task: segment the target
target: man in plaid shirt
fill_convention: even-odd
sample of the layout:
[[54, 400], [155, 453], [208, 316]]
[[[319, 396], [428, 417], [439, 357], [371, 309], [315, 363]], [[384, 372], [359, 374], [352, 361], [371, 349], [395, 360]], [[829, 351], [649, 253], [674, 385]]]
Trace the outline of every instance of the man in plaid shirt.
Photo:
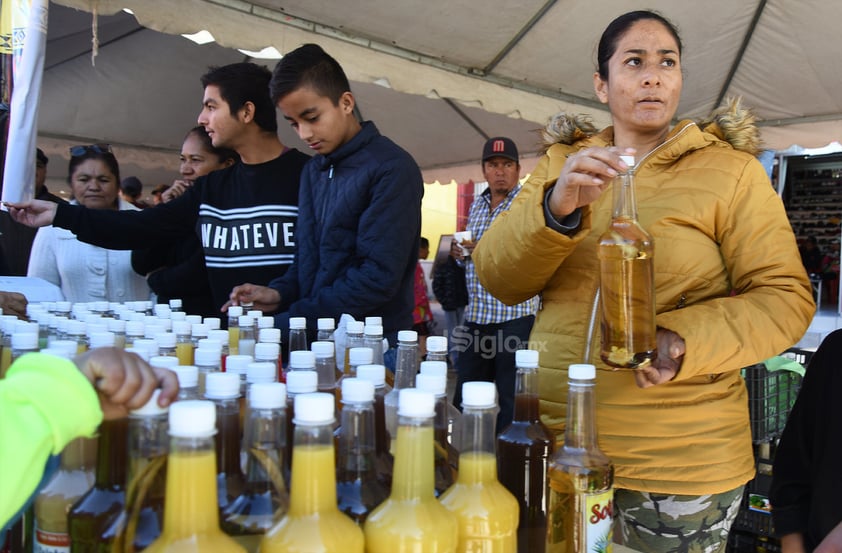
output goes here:
[[483, 173], [489, 187], [474, 200], [470, 210], [467, 228], [471, 233], [472, 240], [451, 243], [451, 255], [465, 267], [469, 301], [465, 314], [465, 324], [453, 333], [453, 344], [459, 353], [456, 363], [458, 382], [454, 403], [457, 407], [461, 406], [461, 384], [470, 381], [494, 381], [498, 391], [500, 411], [497, 420], [497, 433], [503, 430], [512, 422], [515, 381], [515, 350], [527, 348], [537, 304], [537, 297], [513, 306], [504, 305], [481, 286], [470, 255], [478, 241], [500, 213], [508, 210], [521, 188], [519, 182], [520, 170], [518, 150], [511, 138], [495, 137], [485, 142], [482, 158]]

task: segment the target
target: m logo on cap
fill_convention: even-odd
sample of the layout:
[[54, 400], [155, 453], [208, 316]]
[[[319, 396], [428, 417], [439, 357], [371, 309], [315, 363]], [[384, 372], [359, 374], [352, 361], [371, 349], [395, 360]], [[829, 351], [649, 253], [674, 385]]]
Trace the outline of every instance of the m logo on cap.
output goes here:
[[502, 140], [495, 140], [493, 143], [492, 148], [492, 152], [496, 153], [500, 153], [505, 152], [505, 142]]

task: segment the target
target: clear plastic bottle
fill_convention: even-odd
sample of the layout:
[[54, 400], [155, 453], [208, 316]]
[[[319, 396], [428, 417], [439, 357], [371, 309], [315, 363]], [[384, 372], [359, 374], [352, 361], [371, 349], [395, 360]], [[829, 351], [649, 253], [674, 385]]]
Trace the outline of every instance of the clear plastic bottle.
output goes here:
[[159, 347], [157, 355], [177, 358], [176, 352], [177, 336], [171, 332], [166, 332], [164, 333], [159, 333], [155, 335]]
[[39, 335], [37, 331], [33, 332], [27, 331], [16, 331], [11, 337], [11, 353], [10, 362], [13, 363], [17, 359], [27, 353], [39, 352]]
[[281, 358], [280, 345], [273, 343], [262, 343], [260, 342], [254, 345], [254, 362], [268, 362], [273, 364], [275, 368], [275, 380], [283, 383], [283, 374]]
[[346, 325], [346, 339], [343, 360], [341, 368], [344, 374], [354, 376], [350, 374], [350, 362], [349, 358], [351, 349], [358, 347], [363, 347], [364, 337], [363, 333], [364, 329], [364, 323], [357, 321], [349, 321]]
[[168, 408], [158, 406], [159, 390], [155, 390], [147, 403], [142, 407], [130, 412], [128, 426], [129, 465], [125, 508], [103, 533], [100, 539], [99, 549], [101, 553], [132, 551], [139, 551], [146, 548], [161, 534], [163, 523], [164, 497], [166, 486], [166, 473], [165, 466], [168, 449]]
[[418, 369], [418, 339], [416, 331], [405, 330], [398, 332], [398, 341], [396, 367], [393, 389], [386, 394], [384, 401], [386, 428], [391, 442], [390, 451], [394, 452], [394, 443], [397, 432], [397, 414], [399, 390], [415, 387], [415, 379]]
[[600, 264], [601, 340], [601, 360], [610, 366], [618, 368], [637, 368], [651, 364], [657, 355], [655, 315], [654, 262], [654, 245], [652, 237], [640, 224], [637, 217], [633, 179], [635, 162], [633, 156], [620, 156], [629, 167], [628, 171], [617, 175], [613, 181], [613, 205], [612, 218], [608, 229], [600, 237], [597, 250]]
[[200, 399], [198, 384], [198, 368], [194, 365], [178, 365], [170, 369], [175, 373], [178, 379], [179, 387], [179, 391], [177, 399], [179, 401]]
[[203, 323], [191, 323], [191, 338], [194, 348], [194, 353], [196, 349], [198, 349], [200, 340], [204, 339], [208, 337], [209, 329], [207, 325]]
[[555, 451], [549, 463], [548, 476], [549, 481], [547, 551], [570, 553], [603, 550], [612, 543], [613, 531], [613, 465], [610, 460], [598, 447], [597, 437], [594, 388], [596, 375], [595, 366], [586, 364], [574, 364], [569, 366], [567, 414], [564, 445]]
[[224, 520], [224, 514], [233, 500], [243, 492], [245, 482], [240, 460], [240, 377], [236, 374], [216, 372], [207, 375], [204, 397], [214, 403], [216, 410], [216, 424], [217, 428], [216, 453], [218, 503], [220, 518]]
[[194, 353], [195, 366], [197, 367], [199, 374], [199, 384], [198, 389], [200, 395], [204, 396], [206, 388], [206, 379], [208, 375], [220, 372], [220, 361], [219, 354], [215, 349], [209, 348], [197, 348]]
[[240, 338], [239, 317], [243, 315], [243, 306], [230, 306], [228, 309], [228, 320], [229, 342], [229, 355], [234, 355], [239, 354], [239, 342]]
[[194, 365], [194, 346], [191, 333], [191, 325], [186, 321], [173, 321], [173, 325], [172, 330], [176, 337], [176, 355], [181, 365]]
[[222, 523], [223, 530], [249, 551], [256, 551], [263, 536], [288, 511], [289, 495], [285, 478], [288, 473], [285, 451], [287, 447], [286, 426], [286, 389], [283, 383], [255, 383], [249, 389], [249, 408], [245, 426], [243, 445], [246, 455], [246, 480], [244, 492], [234, 500], [226, 511]]
[[348, 375], [352, 377], [357, 376], [357, 366], [368, 364], [373, 364], [374, 354], [371, 348], [367, 347], [357, 347], [349, 349], [349, 358]]
[[248, 365], [255, 361], [251, 355], [237, 355], [229, 355], [227, 362], [226, 372], [230, 374], [236, 374], [240, 377], [241, 389], [241, 396], [245, 397], [247, 388], [246, 377]]
[[545, 552], [547, 529], [547, 471], [549, 460], [555, 449], [555, 437], [551, 430], [542, 422], [539, 415], [538, 374], [539, 353], [534, 350], [519, 350], [515, 352], [516, 365], [515, 400], [512, 424], [497, 436], [497, 465], [500, 482], [517, 498], [519, 504], [520, 520], [518, 527], [518, 553], [541, 553]]
[[70, 320], [67, 324], [67, 339], [75, 341], [77, 344], [77, 353], [80, 354], [85, 353], [89, 348], [86, 333], [86, 323], [78, 320]]
[[462, 389], [463, 404], [462, 435], [459, 476], [456, 482], [440, 499], [441, 504], [456, 516], [459, 526], [459, 541], [458, 552], [491, 551], [502, 553], [513, 553], [517, 552], [518, 500], [498, 481], [495, 448], [495, 423], [498, 411], [495, 384], [490, 382], [465, 382]]
[[[449, 382], [449, 369], [444, 361], [422, 361], [420, 364], [420, 374], [432, 374], [443, 379], [445, 388], [444, 391], [445, 397], [443, 410], [445, 414], [446, 427], [446, 439], [451, 456], [451, 462], [454, 463], [458, 457], [458, 447], [461, 442], [460, 434], [461, 426], [461, 412], [452, 402], [447, 396], [447, 385]], [[442, 409], [440, 401], [436, 407]], [[437, 425], [442, 424], [437, 417]]]
[[291, 317], [289, 320], [289, 338], [288, 343], [290, 352], [304, 350], [309, 350], [307, 343], [306, 324], [306, 318], [302, 317]]
[[384, 364], [383, 339], [383, 329], [382, 325], [377, 325], [373, 324], [364, 326], [364, 337], [363, 346], [366, 347], [371, 348], [373, 355], [372, 364]]
[[130, 320], [126, 322], [126, 337], [125, 348], [133, 348], [135, 340], [143, 338], [144, 325], [142, 321]]
[[375, 390], [373, 381], [358, 378], [350, 378], [343, 380], [342, 398], [343, 406], [340, 425], [337, 434], [337, 455], [336, 472], [338, 504], [338, 508], [358, 524], [362, 525], [370, 512], [387, 498], [390, 489], [379, 480], [376, 467], [375, 424], [375, 413], [374, 404]]
[[229, 354], [229, 335], [228, 330], [208, 328], [208, 340], [216, 341], [219, 345], [220, 353], [220, 367], [224, 373], [227, 369], [227, 358]]
[[[287, 436], [293, 436], [293, 421], [295, 417], [295, 398], [297, 395], [313, 393], [317, 392], [317, 386], [318, 378], [315, 371], [303, 371], [291, 371], [287, 376], [286, 386], [287, 394]], [[292, 460], [292, 448], [287, 448], [287, 466], [291, 466]]]
[[391, 390], [386, 381], [386, 368], [382, 365], [371, 364], [369, 365], [360, 365], [357, 370], [357, 377], [366, 380], [370, 380], [374, 385], [375, 392], [374, 397], [374, 410], [375, 462], [378, 479], [388, 488], [391, 486], [394, 464], [393, 454], [390, 450], [390, 441], [386, 426], [385, 411], [385, 398]]
[[171, 405], [169, 418], [170, 450], [167, 461], [166, 496], [163, 533], [144, 551], [151, 553], [245, 553], [247, 551], [220, 530], [217, 503], [216, 459], [214, 454], [215, 408], [210, 401], [182, 401]]
[[448, 352], [448, 339], [444, 336], [429, 336], [425, 344], [427, 352], [425, 358], [426, 361], [438, 361], [445, 362], [447, 366], [447, 393], [448, 401], [452, 404], [455, 394], [458, 378], [457, 373], [453, 365]]
[[253, 318], [248, 315], [242, 315], [239, 319], [239, 335], [238, 352], [242, 355], [253, 355], [256, 341], [255, 330]]
[[335, 322], [333, 318], [319, 318], [317, 321], [317, 341], [333, 341], [333, 335], [335, 328]]
[[259, 330], [258, 337], [258, 343], [275, 343], [281, 346], [281, 330], [276, 328], [264, 328]]
[[107, 329], [114, 334], [114, 347], [121, 349], [125, 349], [126, 339], [125, 328], [127, 322], [119, 319], [109, 319], [107, 323]]
[[362, 530], [338, 509], [337, 504], [333, 433], [334, 417], [332, 395], [317, 393], [296, 396], [296, 411], [289, 512], [270, 530], [260, 547], [261, 553], [318, 551], [322, 553], [364, 553], [364, 540]]
[[438, 553], [455, 552], [458, 542], [458, 525], [453, 515], [439, 503], [434, 494], [434, 437], [433, 424], [435, 398], [430, 393], [415, 389], [402, 389], [399, 396], [399, 422], [393, 481], [389, 498], [370, 514], [364, 526], [367, 553], [407, 553], [423, 551], [434, 551]]
[[318, 375], [318, 391], [328, 393], [335, 394], [336, 382], [337, 375], [336, 374], [335, 351], [334, 342], [330, 341], [316, 341], [311, 344], [311, 350], [315, 357], [315, 368]]
[[307, 350], [296, 350], [290, 352], [289, 365], [289, 371], [302, 370], [316, 370], [316, 358], [314, 352]]
[[199, 322], [201, 322], [207, 325], [209, 332], [215, 330], [219, 330], [221, 327], [221, 319], [218, 317], [205, 317], [202, 319], [201, 317]]
[[416, 388], [431, 393], [435, 396], [435, 411], [434, 426], [435, 448], [435, 493], [438, 498], [453, 485], [457, 477], [455, 467], [458, 461], [458, 455], [455, 447], [451, 447], [447, 440], [447, 400], [445, 392], [446, 376], [440, 373], [436, 374], [421, 372], [416, 378]]
[[2, 328], [2, 335], [0, 335], [0, 378], [4, 377], [6, 372], [11, 364], [11, 337], [13, 333], [14, 326], [17, 321], [17, 317], [12, 315], [3, 315], [0, 321], [0, 328]]

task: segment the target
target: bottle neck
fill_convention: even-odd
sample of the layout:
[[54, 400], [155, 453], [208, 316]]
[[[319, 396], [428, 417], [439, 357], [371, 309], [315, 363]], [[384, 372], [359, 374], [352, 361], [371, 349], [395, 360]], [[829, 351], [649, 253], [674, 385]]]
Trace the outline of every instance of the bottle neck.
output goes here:
[[130, 462], [129, 481], [134, 481], [140, 471], [144, 469], [152, 459], [166, 457], [168, 450], [167, 413], [158, 415], [150, 416], [130, 416], [128, 427], [128, 443]]
[[128, 441], [127, 436], [128, 418], [103, 421], [100, 426], [95, 482], [95, 487], [104, 488], [121, 488], [125, 487], [127, 461]]
[[594, 380], [569, 380], [569, 386], [567, 416], [564, 447], [588, 450], [597, 449], [597, 440], [595, 414]]
[[434, 449], [433, 418], [420, 418], [399, 416], [391, 494], [391, 498], [398, 501], [407, 500], [434, 500]]
[[415, 384], [415, 379], [418, 369], [418, 359], [417, 355], [418, 351], [417, 343], [407, 342], [399, 342], [397, 352], [396, 369], [394, 383], [394, 389], [412, 388]]
[[217, 434], [215, 442], [216, 458], [218, 473], [233, 476], [241, 474], [239, 428], [239, 398], [232, 399], [213, 399], [216, 409], [216, 422]]
[[521, 367], [517, 369], [515, 385], [515, 403], [513, 417], [513, 421], [530, 423], [539, 421], [539, 403], [537, 391], [537, 380], [538, 376], [537, 372], [537, 368], [527, 368]]
[[497, 481], [497, 469], [495, 451], [496, 442], [495, 425], [498, 408], [494, 406], [485, 408], [467, 407], [463, 408], [461, 423], [462, 427], [462, 448], [460, 452], [460, 462], [458, 480], [464, 484], [476, 484], [484, 482]]
[[287, 441], [286, 414], [286, 408], [270, 409], [257, 409], [251, 406], [245, 426], [243, 443], [247, 452], [247, 463], [246, 486], [249, 491], [267, 490], [274, 487], [278, 493], [286, 492], [286, 486], [282, 475], [286, 473], [286, 457], [285, 453]]
[[337, 510], [336, 479], [332, 426], [332, 422], [314, 425], [296, 424], [294, 432], [294, 444], [293, 448], [289, 515], [294, 516], [305, 516]]
[[90, 438], [76, 438], [68, 443], [62, 451], [61, 458], [61, 465], [62, 470], [71, 471], [78, 470], [93, 471], [96, 463], [97, 451], [97, 443], [96, 439]]
[[289, 334], [289, 351], [307, 350], [307, 338], [305, 329], [290, 329]]
[[373, 402], [354, 403], [350, 402], [343, 402], [343, 408], [341, 414], [341, 424], [338, 437], [337, 466], [337, 477], [339, 481], [372, 480], [376, 478], [375, 457], [375, 414]]
[[387, 392], [385, 387], [380, 387], [375, 389], [375, 396], [373, 405], [374, 411], [374, 422], [375, 450], [378, 457], [386, 456], [390, 456], [390, 439], [386, 424], [385, 407], [385, 397]]
[[613, 181], [613, 206], [612, 219], [618, 219], [637, 220], [637, 213], [634, 189], [633, 172], [619, 173]]
[[428, 351], [425, 358], [426, 361], [440, 361], [449, 363], [449, 359], [446, 351], [441, 352], [435, 351]]
[[217, 496], [216, 462], [214, 452], [214, 437], [194, 438], [171, 437], [170, 452], [168, 457], [165, 507], [164, 512], [164, 532], [173, 540], [180, 538], [219, 530]]

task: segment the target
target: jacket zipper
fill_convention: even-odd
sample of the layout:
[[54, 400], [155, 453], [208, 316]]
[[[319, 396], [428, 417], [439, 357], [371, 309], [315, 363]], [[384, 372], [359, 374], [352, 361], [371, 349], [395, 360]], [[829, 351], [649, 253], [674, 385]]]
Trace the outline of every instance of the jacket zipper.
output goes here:
[[[583, 363], [589, 363], [592, 353], [592, 345], [597, 317], [599, 312], [600, 292], [601, 292], [599, 283], [595, 292], [594, 299], [592, 304], [583, 358]], [[674, 135], [674, 136], [646, 154], [636, 163], [632, 173], [634, 174], [639, 168], [653, 153], [658, 151], [677, 139], [689, 128], [696, 123], [689, 122]]]

